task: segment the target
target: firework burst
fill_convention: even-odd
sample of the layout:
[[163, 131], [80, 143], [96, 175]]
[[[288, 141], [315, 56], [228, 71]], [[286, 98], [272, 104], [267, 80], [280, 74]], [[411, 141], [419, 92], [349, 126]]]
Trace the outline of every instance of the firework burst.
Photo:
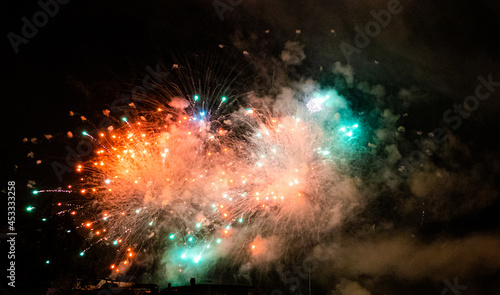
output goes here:
[[243, 98], [247, 95], [238, 85], [235, 77], [228, 75], [226, 80], [219, 80], [206, 72], [202, 79], [199, 71], [177, 66], [175, 74], [150, 97], [141, 97], [142, 109], [131, 103], [128, 117], [116, 118], [114, 125], [93, 135], [83, 131], [83, 136], [90, 137], [96, 148], [89, 160], [77, 166], [76, 172], [82, 174], [82, 182], [63, 193], [77, 192], [91, 200], [96, 214], [79, 214], [80, 227], [89, 232], [90, 246], [81, 252], [82, 257], [94, 244], [103, 243], [117, 248], [117, 255], [110, 267], [115, 274], [124, 273], [139, 260], [146, 261], [148, 257], [162, 260], [164, 265], [159, 271], [171, 281], [176, 281], [173, 276], [199, 274], [200, 265], [214, 265], [223, 259], [234, 266], [245, 264], [257, 265], [287, 258], [292, 253], [302, 253], [304, 245], [319, 244], [322, 236], [340, 224], [343, 212], [355, 206], [351, 201], [354, 194], [350, 178], [345, 175], [344, 168], [356, 150], [353, 143], [359, 136], [359, 126], [351, 114], [344, 99], [334, 90], [300, 94], [301, 99], [293, 99], [294, 107], [283, 110], [263, 100], [256, 104], [254, 99], [247, 103]]

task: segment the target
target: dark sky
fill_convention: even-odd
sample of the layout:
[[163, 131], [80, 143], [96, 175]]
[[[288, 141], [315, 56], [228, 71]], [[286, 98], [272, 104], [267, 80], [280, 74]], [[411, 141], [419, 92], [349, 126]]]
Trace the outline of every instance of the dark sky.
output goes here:
[[[381, 153], [390, 164], [375, 166], [365, 174], [366, 188], [374, 190], [363, 209], [344, 225], [339, 238], [315, 249], [315, 255], [322, 258], [325, 270], [315, 278], [319, 292], [335, 294], [439, 294], [446, 286], [445, 279], [469, 286], [462, 294], [500, 294], [500, 252], [498, 187], [500, 168], [498, 140], [500, 86], [492, 86], [491, 95], [454, 129], [455, 122], [443, 122], [443, 115], [476, 91], [480, 76], [487, 80], [500, 81], [500, 4], [496, 1], [434, 1], [400, 0], [399, 10], [368, 44], [346, 58], [341, 46], [356, 46], [356, 27], [363, 29], [375, 19], [370, 11], [379, 12], [395, 1], [380, 0], [372, 1], [347, 0], [279, 1], [243, 0], [221, 17], [211, 1], [107, 1], [72, 1], [59, 5], [59, 10], [24, 44], [19, 44], [17, 54], [8, 37], [10, 32], [22, 36], [23, 17], [30, 19], [41, 9], [37, 1], [4, 1], [2, 5], [1, 90], [3, 104], [2, 181], [15, 178], [19, 182], [18, 203], [20, 207], [30, 201], [25, 184], [36, 177], [39, 183], [58, 185], [48, 164], [52, 159], [64, 157], [64, 136], [68, 130], [81, 130], [82, 123], [68, 116], [70, 110], [96, 121], [113, 100], [125, 94], [147, 74], [146, 67], [161, 63], [169, 67], [173, 62], [172, 57], [207, 52], [217, 58], [221, 50], [220, 45], [250, 62], [263, 81], [271, 71], [286, 77], [277, 84], [284, 87], [291, 79], [324, 81], [327, 71], [346, 80], [353, 74], [356, 82], [339, 85], [353, 105], [369, 105], [377, 126], [373, 130], [380, 142]], [[440, 145], [427, 163], [413, 169], [406, 177], [397, 176], [398, 185], [390, 185], [382, 175], [397, 174], [398, 163], [420, 148], [414, 140], [428, 144], [428, 133], [439, 127], [447, 133], [449, 139]], [[296, 41], [303, 45], [306, 57], [298, 66], [276, 66], [287, 41]], [[24, 242], [38, 245], [35, 251], [46, 251], [46, 240], [35, 227], [26, 232]], [[38, 280], [37, 287], [41, 291], [59, 272], [53, 269]], [[25, 229], [32, 220], [20, 211], [17, 223]], [[407, 131], [397, 139], [386, 139], [397, 130], [400, 125]], [[32, 151], [45, 164], [39, 167], [26, 154]], [[47, 148], [44, 134], [54, 135], [53, 145]], [[21, 142], [34, 137], [38, 138], [39, 146]], [[29, 278], [30, 269], [20, 269], [21, 279]], [[374, 220], [379, 220], [376, 231], [372, 233], [369, 229]], [[80, 238], [74, 236], [75, 242], [61, 247], [74, 247]], [[22, 247], [27, 256], [35, 254], [27, 247]], [[421, 223], [421, 209], [426, 211], [426, 218]]]
[[[266, 51], [279, 50], [284, 41], [295, 39], [305, 44], [307, 55], [314, 57], [307, 61], [310, 67], [323, 66], [336, 61], [347, 63], [340, 48], [342, 41], [353, 45], [354, 26], [362, 27], [372, 19], [369, 11], [386, 8], [388, 1], [308, 1], [307, 4], [281, 1], [244, 1], [232, 11], [225, 11], [221, 21], [212, 3], [149, 1], [142, 3], [131, 1], [88, 1], [84, 3], [71, 1], [61, 6], [59, 12], [46, 23], [28, 43], [19, 45], [19, 53], [15, 54], [6, 35], [10, 32], [21, 34], [23, 16], [32, 17], [40, 8], [35, 1], [10, 2], [7, 7], [2, 28], [5, 36], [2, 49], [4, 77], [1, 81], [10, 87], [4, 87], [4, 94], [9, 102], [17, 102], [16, 111], [25, 110], [27, 106], [41, 114], [61, 109], [60, 100], [68, 101], [68, 96], [85, 95], [64, 93], [71, 84], [83, 84], [87, 89], [87, 99], [107, 99], [126, 83], [135, 83], [134, 78], [141, 77], [145, 66], [160, 60], [168, 60], [169, 54], [187, 51], [211, 50], [220, 43], [251, 49]], [[455, 1], [449, 4], [427, 1], [416, 3], [409, 1], [401, 3], [402, 13], [393, 16], [389, 25], [359, 54], [353, 53], [350, 62], [361, 80], [382, 80], [399, 85], [415, 85], [428, 88], [449, 97], [460, 97], [472, 92], [476, 76], [497, 72], [499, 46], [494, 34], [499, 28], [498, 14], [499, 9], [494, 1], [477, 1], [472, 4], [466, 1]], [[485, 103], [487, 111], [497, 111], [490, 99]], [[29, 114], [33, 121], [44, 116]], [[380, 66], [374, 67], [373, 60], [380, 62]], [[301, 29], [301, 34], [296, 36], [295, 29]], [[95, 101], [90, 101], [82, 105], [91, 105]], [[332, 28], [336, 34], [329, 33]], [[264, 33], [269, 28], [270, 34]]]

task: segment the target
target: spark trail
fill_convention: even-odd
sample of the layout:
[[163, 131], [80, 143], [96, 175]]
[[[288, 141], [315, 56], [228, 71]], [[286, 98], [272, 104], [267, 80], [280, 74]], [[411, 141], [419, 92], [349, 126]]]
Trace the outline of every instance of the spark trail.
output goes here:
[[[104, 243], [117, 248], [118, 255], [110, 268], [114, 273], [125, 273], [136, 261], [136, 256], [162, 257], [165, 264], [164, 271], [171, 281], [173, 269], [179, 274], [188, 274], [202, 268], [201, 264], [213, 264], [223, 257], [236, 264], [268, 262], [286, 258], [284, 247], [300, 252], [301, 246], [319, 244], [322, 236], [338, 225], [344, 212], [356, 205], [351, 202], [354, 193], [350, 178], [343, 173], [344, 162], [357, 154], [352, 142], [361, 135], [359, 125], [351, 114], [344, 100], [333, 90], [315, 93], [297, 104], [293, 111], [282, 111], [265, 104], [255, 108], [230, 95], [214, 97], [197, 94], [183, 95], [179, 89], [166, 86], [155, 99], [148, 99], [149, 109], [133, 109], [130, 116], [121, 118], [121, 127], [104, 130], [96, 134], [82, 133], [92, 139], [96, 147], [94, 155], [88, 161], [77, 166], [77, 173], [81, 173], [83, 181], [77, 185], [72, 185], [70, 191], [79, 193], [97, 204], [98, 213], [91, 216], [82, 213], [81, 227], [90, 231], [91, 244]], [[91, 246], [80, 252], [82, 257]]]

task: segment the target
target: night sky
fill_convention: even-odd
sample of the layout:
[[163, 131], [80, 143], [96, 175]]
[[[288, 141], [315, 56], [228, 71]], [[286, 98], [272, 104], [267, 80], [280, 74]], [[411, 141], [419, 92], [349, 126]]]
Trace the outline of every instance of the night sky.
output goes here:
[[[201, 1], [83, 1], [71, 0], [64, 4], [28, 39], [23, 36], [23, 16], [30, 20], [41, 8], [37, 1], [3, 1], [2, 8], [1, 87], [3, 132], [1, 148], [2, 193], [7, 192], [7, 181], [16, 181], [16, 288], [19, 294], [44, 294], [49, 286], [63, 286], [77, 278], [101, 278], [109, 275], [108, 256], [113, 254], [102, 247], [83, 258], [76, 255], [87, 242], [77, 231], [65, 232], [75, 226], [71, 215], [55, 215], [54, 205], [68, 197], [53, 194], [34, 196], [31, 190], [64, 187], [79, 177], [68, 172], [60, 182], [50, 163], [65, 160], [67, 145], [76, 146], [78, 138], [67, 138], [67, 131], [77, 134], [102, 120], [102, 111], [140, 85], [149, 68], [171, 70], [174, 65], [200, 55], [213, 64], [241, 63], [245, 84], [239, 87], [242, 97], [267, 97], [272, 103], [282, 102], [288, 88], [297, 91], [312, 81], [318, 85], [335, 88], [362, 119], [369, 137], [369, 160], [351, 164], [358, 168], [350, 174], [359, 194], [352, 210], [343, 213], [340, 223], [304, 256], [314, 260], [320, 266], [312, 275], [312, 294], [500, 294], [500, 209], [499, 196], [500, 156], [498, 146], [500, 83], [500, 5], [495, 1], [422, 1], [400, 0], [352, 1], [342, 0], [284, 1], [239, 0]], [[255, 285], [266, 295], [277, 289], [284, 294], [308, 294], [307, 280], [300, 279], [298, 288], [282, 277], [283, 271], [302, 264], [303, 257], [296, 261], [272, 262], [249, 275], [231, 279], [222, 275], [220, 283], [243, 283]], [[2, 295], [14, 290], [6, 284], [6, 237], [2, 234]], [[137, 280], [164, 285], [144, 267], [136, 271]], [[5, 208], [1, 233], [8, 232]], [[376, 23], [381, 10], [388, 11], [382, 17], [383, 24]], [[464, 289], [453, 289], [455, 278]], [[34, 213], [24, 210], [29, 205], [37, 207]]]

